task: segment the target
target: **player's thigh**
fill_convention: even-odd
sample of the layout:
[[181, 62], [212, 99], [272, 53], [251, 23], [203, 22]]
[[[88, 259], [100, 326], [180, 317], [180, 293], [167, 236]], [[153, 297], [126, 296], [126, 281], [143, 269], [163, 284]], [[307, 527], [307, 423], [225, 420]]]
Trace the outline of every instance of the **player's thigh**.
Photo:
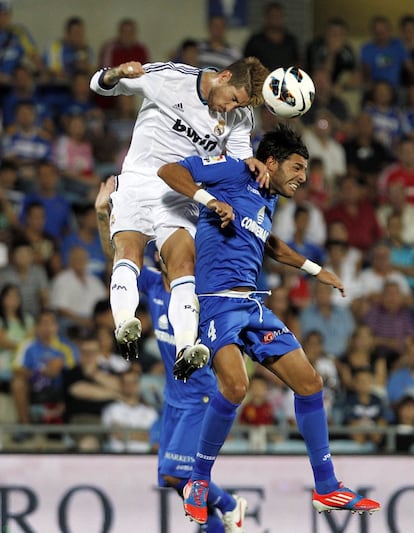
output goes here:
[[194, 275], [195, 251], [194, 238], [188, 230], [183, 228], [178, 228], [165, 241], [160, 251], [161, 256], [166, 266], [170, 281], [184, 275]]
[[[156, 244], [164, 261], [170, 263], [170, 268], [173, 268], [172, 261], [181, 262], [180, 253], [185, 254], [188, 261], [191, 252], [191, 259], [194, 263], [194, 245], [191, 239], [194, 239], [198, 217], [198, 206], [193, 202], [187, 198], [172, 191], [171, 193], [164, 195], [154, 214], [154, 229], [156, 236]], [[176, 249], [177, 245], [181, 248], [179, 253]]]
[[145, 248], [150, 239], [149, 236], [143, 234], [137, 231], [122, 231], [115, 234], [113, 238], [113, 244], [115, 249], [114, 260], [115, 262], [122, 259], [128, 259], [132, 261], [140, 268], [142, 268]]
[[125, 232], [134, 232], [139, 233], [150, 238], [155, 238], [154, 227], [154, 214], [162, 203], [162, 191], [155, 187], [156, 183], [155, 178], [151, 175], [136, 173], [123, 173], [116, 177], [116, 186], [115, 190], [111, 195], [110, 231], [111, 239], [116, 235]]
[[298, 348], [277, 358], [265, 360], [263, 364], [272, 372], [276, 375], [297, 394], [302, 395], [308, 395], [316, 393], [322, 389], [322, 380], [320, 376], [309, 361], [302, 348]]
[[221, 347], [214, 356], [213, 362], [213, 366], [219, 386], [220, 390], [227, 398], [232, 397], [232, 401], [238, 402], [243, 399], [248, 389], [249, 381], [243, 356], [240, 347], [234, 343]]

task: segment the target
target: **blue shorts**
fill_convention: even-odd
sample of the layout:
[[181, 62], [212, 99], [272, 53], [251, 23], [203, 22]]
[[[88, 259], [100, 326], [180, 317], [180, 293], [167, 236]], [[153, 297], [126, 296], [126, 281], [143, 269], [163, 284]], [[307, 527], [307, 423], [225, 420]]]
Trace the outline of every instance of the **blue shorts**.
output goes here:
[[250, 297], [199, 296], [200, 306], [200, 321], [199, 325], [201, 342], [210, 348], [213, 355], [222, 347], [231, 344], [235, 344], [253, 360], [262, 363], [269, 357], [282, 356], [302, 346], [294, 335], [283, 322], [274, 315], [272, 311], [265, 306], [260, 296], [254, 294]]
[[193, 405], [189, 408], [184, 409], [165, 404], [162, 415], [162, 421], [160, 445], [158, 456], [158, 480], [159, 486], [167, 486], [162, 476], [166, 475], [188, 480], [191, 475], [195, 460], [203, 419], [208, 403], [198, 405], [200, 406]]

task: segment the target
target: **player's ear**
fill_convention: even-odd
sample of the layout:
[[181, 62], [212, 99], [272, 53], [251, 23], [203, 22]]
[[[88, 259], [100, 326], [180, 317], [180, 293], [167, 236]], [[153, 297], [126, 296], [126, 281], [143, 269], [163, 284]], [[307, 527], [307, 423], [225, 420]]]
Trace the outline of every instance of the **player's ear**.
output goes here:
[[232, 76], [232, 73], [228, 70], [223, 70], [223, 71], [219, 73], [219, 78], [222, 84], [230, 83], [229, 82]]
[[276, 172], [279, 166], [279, 163], [273, 156], [269, 156], [266, 161], [265, 163], [271, 173]]

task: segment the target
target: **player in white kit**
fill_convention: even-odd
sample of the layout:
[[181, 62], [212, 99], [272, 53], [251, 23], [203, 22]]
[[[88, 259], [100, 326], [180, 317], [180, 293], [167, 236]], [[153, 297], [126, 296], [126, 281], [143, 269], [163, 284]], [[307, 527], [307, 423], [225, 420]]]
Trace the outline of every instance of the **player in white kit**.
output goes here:
[[110, 291], [111, 306], [115, 324], [115, 334], [122, 353], [127, 357], [136, 357], [136, 341], [140, 335], [141, 325], [135, 314], [139, 301], [136, 281], [142, 268], [145, 245], [154, 239], [168, 272], [171, 289], [169, 318], [174, 330], [178, 362], [190, 363], [179, 377], [187, 378], [193, 369], [206, 363], [210, 352], [204, 345], [195, 344], [198, 330], [198, 305], [194, 289], [194, 266], [195, 256], [193, 240], [198, 213], [198, 205], [169, 188], [157, 175], [158, 168], [168, 162], [174, 162], [191, 155], [218, 157], [225, 151], [229, 155], [246, 161], [250, 169], [256, 172], [261, 184], [266, 182], [266, 167], [252, 156], [250, 134], [253, 127], [253, 115], [251, 107], [262, 104], [262, 85], [269, 71], [255, 58], [243, 58], [220, 72], [174, 63], [150, 63], [128, 62], [113, 68], [104, 68], [94, 74], [90, 83], [91, 90], [103, 95], [143, 95], [143, 102], [135, 124], [130, 147], [123, 163], [121, 174], [117, 178], [117, 189], [112, 195], [111, 236], [115, 249], [115, 254]]

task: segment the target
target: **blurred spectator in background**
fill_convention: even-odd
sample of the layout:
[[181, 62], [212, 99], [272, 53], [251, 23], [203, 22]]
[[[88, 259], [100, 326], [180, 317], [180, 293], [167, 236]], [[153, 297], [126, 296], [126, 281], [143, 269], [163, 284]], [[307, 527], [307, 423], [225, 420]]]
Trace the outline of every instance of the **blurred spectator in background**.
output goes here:
[[19, 24], [14, 24], [12, 20], [12, 4], [11, 0], [0, 0], [0, 46], [1, 50], [0, 63], [0, 85], [5, 85], [7, 86], [11, 84], [15, 67], [20, 64], [26, 64], [32, 70], [38, 74], [42, 73], [44, 67], [33, 38], [25, 27]]
[[373, 380], [372, 389], [383, 398], [386, 398], [387, 368], [387, 362], [384, 354], [377, 350], [373, 333], [370, 327], [366, 324], [359, 323], [356, 327], [349, 341], [348, 346], [342, 357], [336, 361], [341, 384], [344, 390], [349, 392], [354, 390], [353, 376], [355, 371], [362, 368], [369, 368], [373, 375]]
[[28, 193], [24, 198], [20, 220], [25, 225], [27, 206], [33, 203], [42, 203], [45, 209], [45, 232], [58, 240], [62, 239], [64, 235], [68, 232], [72, 224], [72, 214], [70, 206], [68, 202], [63, 195], [59, 193], [60, 178], [57, 167], [52, 161], [42, 160], [37, 164], [36, 180], [36, 185], [34, 191]]
[[[65, 371], [63, 375], [63, 390], [66, 408], [65, 421], [72, 424], [83, 425], [100, 425], [102, 412], [105, 406], [121, 397], [119, 376], [114, 375], [99, 366], [99, 344], [94, 331], [88, 331], [87, 334], [81, 336], [78, 341], [79, 349], [79, 362], [73, 367]], [[71, 434], [78, 451], [99, 451], [103, 435], [91, 434]]]
[[266, 105], [263, 105], [258, 108], [255, 108], [256, 113], [256, 117], [255, 126], [251, 136], [251, 142], [253, 150], [253, 153], [256, 153], [259, 144], [264, 134], [275, 129], [279, 121], [278, 117], [269, 110]]
[[68, 327], [75, 326], [86, 329], [93, 327], [93, 313], [96, 303], [107, 296], [107, 291], [106, 287], [98, 277], [88, 273], [87, 268], [89, 259], [88, 253], [83, 247], [75, 245], [71, 249], [68, 256], [68, 267], [61, 272], [52, 280], [51, 291], [51, 305], [56, 311], [62, 331], [66, 331]]
[[390, 404], [393, 408], [406, 394], [414, 397], [414, 338], [412, 337], [407, 340], [403, 353], [399, 362], [399, 367], [393, 370], [390, 375], [387, 384], [387, 391]]
[[94, 60], [92, 48], [88, 45], [85, 24], [82, 18], [75, 16], [66, 20], [64, 27], [64, 34], [62, 38], [52, 43], [45, 52], [45, 63], [49, 73], [51, 84], [62, 84], [69, 85], [74, 74], [79, 71], [87, 73], [91, 72], [93, 68]]
[[310, 213], [307, 207], [303, 205], [298, 205], [295, 210], [293, 223], [294, 227], [294, 231], [292, 239], [287, 240], [287, 244], [294, 250], [302, 255], [319, 264], [323, 264], [325, 260], [325, 252], [322, 246], [320, 246], [308, 240], [307, 237], [310, 227]]
[[394, 423], [397, 427], [396, 446], [396, 452], [409, 452], [413, 453], [414, 449], [414, 396], [406, 395], [401, 398], [394, 406]]
[[101, 328], [108, 329], [113, 331], [114, 327], [114, 324], [110, 305], [109, 298], [105, 298], [96, 302], [93, 314], [93, 318], [94, 328], [99, 331]]
[[388, 369], [393, 368], [402, 354], [407, 341], [414, 336], [414, 318], [411, 310], [405, 301], [404, 296], [397, 281], [390, 280], [385, 282], [377, 302], [372, 303], [367, 313], [364, 318], [364, 322], [369, 326], [373, 334], [375, 345], [378, 351], [386, 356]]
[[296, 310], [293, 308], [292, 303], [289, 297], [289, 291], [288, 287], [282, 285], [277, 287], [273, 287], [270, 294], [266, 299], [266, 306], [272, 310], [297, 338], [301, 338], [300, 324], [297, 315]]
[[360, 296], [361, 292], [359, 281], [357, 276], [358, 272], [359, 263], [354, 261], [348, 256], [349, 246], [347, 240], [341, 238], [339, 239], [328, 239], [325, 245], [325, 249], [327, 254], [324, 264], [324, 268], [334, 272], [342, 281], [346, 289], [346, 298], [344, 298], [334, 290], [332, 294], [332, 301], [335, 305], [348, 307], [352, 306], [353, 301]]
[[52, 135], [54, 131], [53, 112], [53, 107], [39, 88], [33, 72], [27, 65], [20, 64], [13, 69], [12, 83], [10, 89], [4, 99], [2, 108], [3, 128], [7, 131], [14, 123], [16, 119], [16, 109], [18, 104], [23, 101], [31, 101], [35, 107], [36, 113], [36, 125]]
[[307, 180], [309, 192], [309, 199], [311, 204], [323, 211], [327, 209], [331, 202], [331, 191], [325, 174], [325, 170], [323, 160], [319, 157], [312, 157], [308, 164], [308, 178]]
[[319, 157], [323, 162], [324, 172], [330, 190], [335, 190], [335, 186], [338, 179], [346, 173], [346, 157], [344, 149], [342, 145], [334, 139], [333, 132], [335, 120], [331, 112], [320, 108], [315, 117], [315, 121], [303, 131], [302, 138], [308, 149], [311, 158]]
[[375, 138], [373, 120], [369, 113], [363, 111], [356, 116], [353, 123], [352, 132], [349, 138], [344, 144], [348, 172], [357, 178], [362, 176], [369, 188], [369, 198], [373, 203], [377, 203], [378, 199], [378, 175], [394, 158], [389, 150], [383, 143]]
[[199, 56], [198, 41], [193, 38], [186, 38], [181, 41], [177, 49], [172, 53], [171, 57], [171, 61], [185, 64], [197, 67], [199, 66]]
[[0, 267], [5, 266], [8, 260], [8, 250], [12, 243], [14, 236], [14, 232], [19, 226], [18, 216], [23, 198], [23, 192], [14, 189], [17, 181], [17, 164], [7, 161], [0, 162]]
[[246, 398], [241, 407], [238, 419], [239, 423], [256, 426], [266, 425], [270, 425], [274, 423], [273, 414], [273, 407], [268, 397], [269, 388], [268, 383], [261, 375], [253, 375], [250, 379], [249, 387]]
[[117, 28], [117, 35], [113, 38], [103, 44], [100, 50], [98, 63], [100, 67], [111, 66], [116, 66], [123, 63], [131, 61], [138, 61], [142, 64], [150, 62], [150, 54], [147, 46], [139, 41], [139, 37], [138, 26], [135, 20], [129, 18], [125, 18], [119, 21]]
[[[414, 63], [414, 15], [409, 14], [402, 16], [399, 20], [399, 27], [401, 40], [405, 48], [408, 52], [411, 62]], [[401, 81], [404, 86], [407, 86], [414, 82], [414, 73], [412, 69], [408, 68], [404, 64], [401, 76]]]
[[36, 320], [35, 337], [20, 346], [13, 365], [14, 373], [12, 384], [12, 391], [17, 410], [20, 423], [50, 423], [63, 422], [64, 402], [62, 384], [63, 368], [70, 369], [75, 365], [76, 354], [72, 346], [65, 341], [58, 337], [58, 325], [54, 313], [49, 310], [43, 310], [38, 315]]
[[132, 367], [136, 371], [135, 367], [124, 359], [120, 354], [116, 353], [115, 342], [113, 332], [113, 328], [107, 329], [109, 328], [101, 326], [95, 329], [97, 338], [99, 345], [100, 357], [99, 355], [98, 363], [100, 368], [112, 374], [120, 374], [127, 371]]
[[58, 136], [54, 145], [54, 160], [60, 171], [64, 179], [64, 195], [74, 203], [81, 204], [92, 200], [95, 196], [100, 179], [95, 173], [95, 163], [93, 155], [93, 148], [91, 142], [87, 139], [86, 122], [83, 115], [74, 115], [68, 118], [66, 130], [63, 134]]
[[[357, 65], [354, 51], [348, 40], [348, 28], [346, 23], [341, 17], [336, 17], [328, 20], [325, 30], [324, 35], [315, 37], [306, 47], [306, 69], [314, 77], [315, 69], [322, 68], [326, 70], [329, 74], [331, 82], [339, 88], [352, 84], [353, 85]], [[318, 95], [318, 91], [316, 91], [316, 98]]]
[[403, 242], [409, 245], [414, 245], [414, 205], [406, 201], [406, 189], [404, 184], [398, 181], [395, 182], [388, 185], [385, 201], [377, 210], [377, 218], [384, 232], [387, 227], [390, 215], [395, 214], [400, 215], [401, 225], [401, 237]]
[[25, 222], [19, 227], [20, 238], [27, 241], [31, 245], [34, 255], [34, 263], [44, 267], [50, 278], [61, 269], [61, 258], [59, 252], [57, 241], [45, 231], [46, 215], [44, 205], [40, 202], [34, 202], [26, 206]]
[[343, 142], [350, 132], [350, 114], [346, 102], [342, 99], [340, 95], [334, 92], [334, 87], [331, 80], [329, 70], [323, 67], [317, 67], [312, 73], [312, 77], [315, 87], [315, 97], [311, 107], [300, 119], [305, 126], [310, 126], [316, 123], [320, 112], [329, 112], [332, 125], [331, 135], [338, 141]]
[[359, 279], [362, 297], [360, 303], [360, 310], [372, 302], [378, 302], [381, 295], [384, 289], [385, 283], [391, 281], [398, 283], [402, 294], [404, 295], [406, 303], [410, 305], [412, 302], [412, 294], [406, 277], [396, 269], [393, 266], [391, 262], [391, 252], [389, 247], [382, 242], [377, 242], [372, 248], [369, 255], [370, 265], [363, 268], [359, 274]]
[[[104, 130], [106, 136], [113, 139], [113, 145], [110, 153], [115, 152], [113, 158], [116, 170], [115, 175], [121, 169], [123, 160], [128, 150], [138, 110], [137, 107], [136, 99], [130, 96], [124, 95], [120, 95], [115, 98], [115, 103], [112, 109], [106, 114]], [[109, 99], [106, 96], [101, 98]]]
[[83, 248], [87, 251], [89, 260], [87, 267], [88, 273], [96, 276], [104, 280], [106, 272], [107, 261], [101, 246], [98, 231], [95, 209], [93, 204], [84, 204], [73, 209], [76, 219], [76, 229], [68, 234], [63, 240], [61, 247], [62, 260], [65, 267], [68, 266], [70, 252], [73, 247], [78, 246]]
[[353, 427], [359, 427], [367, 429], [367, 433], [363, 432], [354, 433], [351, 438], [356, 442], [360, 444], [371, 444], [375, 450], [380, 446], [384, 438], [382, 434], [376, 432], [374, 428], [387, 426], [386, 416], [386, 412], [383, 401], [373, 390], [373, 386], [374, 378], [371, 370], [368, 366], [367, 368], [358, 368], [353, 371], [353, 391], [348, 393], [344, 407], [344, 414], [343, 423], [348, 426]]
[[70, 117], [80, 115], [84, 118], [88, 132], [101, 124], [103, 120], [103, 112], [96, 104], [89, 86], [89, 81], [90, 77], [88, 73], [84, 72], [75, 72], [71, 78], [69, 89], [69, 93], [62, 100], [57, 111], [58, 116], [56, 121], [61, 131], [66, 131]]
[[370, 115], [372, 119], [375, 139], [380, 142], [393, 154], [396, 152], [398, 142], [404, 132], [404, 122], [403, 115], [398, 106], [395, 89], [386, 81], [375, 81], [373, 86], [363, 106], [363, 110]]
[[284, 7], [280, 4], [276, 2], [270, 2], [264, 6], [262, 27], [260, 31], [251, 35], [246, 42], [244, 49], [244, 57], [255, 56], [271, 71], [279, 67], [287, 67], [298, 64], [299, 60], [299, 53], [297, 40], [295, 36], [288, 31], [285, 24], [285, 16]]
[[112, 452], [128, 452], [137, 453], [149, 452], [151, 448], [149, 436], [149, 432], [159, 416], [155, 408], [144, 403], [140, 396], [140, 377], [135, 371], [130, 370], [123, 373], [120, 377], [120, 399], [112, 403], [105, 407], [102, 413], [102, 423], [110, 432], [109, 439], [106, 446], [106, 450]]
[[272, 231], [279, 236], [282, 240], [287, 241], [293, 239], [294, 227], [294, 214], [298, 206], [308, 208], [309, 216], [309, 223], [308, 230], [306, 234], [306, 239], [311, 242], [318, 245], [324, 245], [326, 238], [326, 225], [322, 210], [309, 201], [309, 182], [304, 182], [297, 190], [294, 197], [290, 201], [280, 205], [276, 211], [273, 221]]
[[402, 116], [403, 125], [403, 129], [406, 135], [413, 137], [414, 135], [414, 81], [404, 89], [405, 97], [403, 101], [403, 105], [401, 110]]
[[37, 317], [41, 309], [47, 306], [49, 299], [49, 285], [46, 271], [43, 266], [34, 264], [34, 252], [29, 242], [15, 242], [11, 252], [11, 262], [0, 270], [0, 285], [2, 286], [8, 283], [16, 284], [21, 290], [23, 311], [30, 314], [34, 317]]
[[389, 214], [386, 231], [386, 238], [383, 242], [389, 247], [391, 254], [391, 263], [394, 268], [406, 276], [408, 282], [412, 290], [414, 290], [414, 245], [410, 245], [402, 240], [402, 216], [398, 213], [394, 213], [390, 215]]
[[351, 312], [346, 307], [342, 307], [332, 304], [332, 287], [317, 282], [313, 287], [313, 299], [311, 304], [300, 312], [299, 318], [301, 326], [302, 335], [306, 336], [310, 331], [317, 331], [322, 335], [323, 341], [324, 351], [336, 357], [340, 356], [344, 353], [350, 337], [355, 329], [355, 322]]
[[201, 68], [214, 67], [221, 70], [242, 57], [242, 52], [238, 47], [230, 45], [227, 41], [227, 22], [225, 17], [221, 15], [212, 15], [208, 21], [208, 35], [207, 39], [199, 41], [198, 45], [199, 49], [199, 65]]
[[409, 53], [400, 39], [393, 37], [392, 32], [392, 26], [390, 20], [386, 17], [378, 15], [372, 18], [370, 22], [371, 41], [367, 42], [361, 46], [360, 57], [363, 78], [366, 88], [370, 88], [374, 82], [381, 81], [387, 81], [393, 88], [397, 89], [400, 83], [401, 74], [404, 66], [411, 75], [413, 68]]
[[384, 169], [379, 179], [379, 192], [383, 200], [387, 202], [388, 190], [391, 184], [398, 182], [404, 185], [406, 201], [414, 205], [414, 138], [404, 137], [399, 142], [397, 148], [397, 161]]
[[332, 411], [336, 396], [339, 389], [339, 378], [335, 358], [324, 350], [324, 342], [322, 334], [317, 331], [309, 331], [304, 337], [302, 341], [303, 348], [308, 358], [314, 367], [323, 379], [324, 393], [323, 399], [325, 408], [327, 412], [328, 420], [332, 420]]
[[16, 115], [15, 122], [11, 125], [3, 139], [2, 145], [4, 159], [15, 163], [18, 167], [18, 174], [23, 186], [25, 190], [32, 190], [35, 186], [36, 164], [45, 159], [51, 159], [52, 155], [52, 145], [48, 135], [36, 125], [37, 120], [35, 104], [30, 100], [25, 100], [19, 102], [16, 106]]
[[0, 292], [0, 421], [4, 423], [16, 421], [15, 405], [11, 397], [11, 382], [13, 374], [13, 363], [19, 344], [32, 335], [33, 333], [34, 320], [32, 316], [23, 312], [21, 295], [18, 286], [11, 284], [6, 284]]
[[354, 176], [349, 175], [342, 178], [339, 183], [338, 200], [326, 211], [325, 216], [328, 225], [334, 222], [342, 222], [348, 230], [348, 241], [349, 245], [359, 249], [363, 254], [367, 254], [375, 242], [382, 237], [382, 232], [376, 217], [376, 212], [373, 206], [367, 198], [365, 193], [366, 187]]

